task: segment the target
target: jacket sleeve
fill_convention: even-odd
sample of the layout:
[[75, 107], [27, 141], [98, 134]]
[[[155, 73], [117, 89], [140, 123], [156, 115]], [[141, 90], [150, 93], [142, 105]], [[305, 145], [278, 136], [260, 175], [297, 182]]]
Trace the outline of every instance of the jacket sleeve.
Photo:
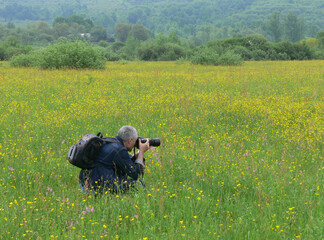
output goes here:
[[134, 163], [131, 159], [126, 149], [125, 148], [121, 148], [116, 154], [113, 161], [123, 173], [127, 174], [127, 175], [135, 180], [137, 180], [140, 174], [143, 172], [142, 165], [138, 163]]

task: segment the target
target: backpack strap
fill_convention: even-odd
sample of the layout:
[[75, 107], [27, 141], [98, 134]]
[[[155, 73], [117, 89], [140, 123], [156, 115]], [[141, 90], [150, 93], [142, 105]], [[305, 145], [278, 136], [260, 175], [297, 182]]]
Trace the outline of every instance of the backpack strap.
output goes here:
[[[117, 143], [121, 144], [121, 143], [118, 139], [114, 138], [102, 138], [103, 142], [108, 143]], [[114, 166], [115, 172], [116, 174], [117, 170], [117, 167], [115, 161], [113, 160], [112, 162]]]
[[120, 141], [118, 139], [114, 138], [103, 138], [103, 136], [102, 132], [100, 132], [97, 134], [97, 138], [98, 137], [103, 141], [107, 143], [120, 143]]
[[107, 143], [120, 143], [121, 145], [121, 143], [118, 139], [114, 138], [108, 138], [110, 139], [104, 138], [102, 140]]

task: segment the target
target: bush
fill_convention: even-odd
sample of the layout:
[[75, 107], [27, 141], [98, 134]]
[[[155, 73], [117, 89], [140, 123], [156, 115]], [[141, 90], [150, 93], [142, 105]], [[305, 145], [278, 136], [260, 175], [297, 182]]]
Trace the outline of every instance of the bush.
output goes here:
[[200, 46], [194, 50], [192, 55], [190, 59], [191, 62], [195, 64], [212, 65], [238, 65], [242, 64], [243, 60], [241, 56], [239, 54], [235, 54], [233, 50], [229, 50], [225, 51], [219, 48], [215, 48], [203, 46]]
[[65, 42], [60, 42], [53, 45], [49, 46], [42, 51], [41, 56], [42, 56], [39, 63], [40, 67], [47, 69], [58, 69], [65, 68], [80, 69], [84, 68], [95, 69], [100, 69], [104, 68], [105, 64], [104, 60], [97, 50], [87, 43], [79, 41], [73, 42], [63, 41]]
[[120, 53], [122, 50], [126, 45], [125, 43], [121, 42], [118, 41], [118, 42], [113, 43], [110, 47], [112, 51], [116, 53]]
[[250, 60], [252, 59], [252, 55], [250, 50], [245, 47], [241, 46], [236, 46], [233, 50], [235, 54], [237, 54], [241, 56], [244, 60]]
[[14, 67], [34, 67], [38, 66], [38, 60], [39, 58], [36, 53], [32, 54], [23, 54], [16, 56], [12, 57], [10, 61], [10, 65]]
[[324, 60], [324, 51], [322, 50], [315, 50], [313, 55], [314, 59], [317, 59]]
[[252, 51], [251, 50], [252, 60], [258, 61], [265, 60], [269, 59], [268, 58], [268, 56], [266, 52], [260, 49], [256, 49]]
[[10, 47], [12, 46], [5, 48], [5, 60], [10, 60], [13, 56], [17, 56], [23, 54], [27, 54], [29, 50], [27, 50], [27, 47], [22, 47], [24, 46], [18, 47]]
[[195, 49], [194, 50], [190, 59], [191, 62], [195, 64], [210, 65], [219, 65], [219, 55], [216, 51], [211, 48], [205, 46], [201, 46]]
[[147, 41], [149, 42], [144, 42], [138, 49], [138, 57], [140, 60], [149, 61], [173, 61], [187, 56], [187, 52], [186, 48], [180, 45], [174, 43], [168, 42], [160, 44], [157, 42], [151, 41]]
[[218, 61], [219, 61], [219, 65], [241, 65], [243, 62], [243, 60], [241, 56], [239, 55], [234, 53], [234, 52], [230, 50], [221, 55]]
[[145, 42], [139, 47], [138, 52], [138, 56], [140, 60], [149, 61], [154, 61], [158, 60], [159, 55], [158, 50], [158, 48], [154, 42], [148, 41], [150, 42]]
[[186, 57], [186, 52], [185, 48], [177, 44], [173, 43], [165, 43], [165, 44], [157, 46], [158, 56], [158, 60], [167, 61], [171, 61], [176, 60], [182, 57]]
[[313, 58], [313, 54], [309, 46], [308, 46], [304, 43], [294, 43], [286, 41], [285, 42], [281, 42], [274, 45], [274, 48], [275, 50], [278, 54], [287, 55], [289, 60], [304, 60], [311, 59]]
[[261, 50], [265, 52], [267, 52], [271, 46], [270, 44], [264, 36], [256, 34], [252, 35], [249, 35], [244, 38], [245, 47], [252, 51], [257, 50]]
[[278, 53], [274, 50], [270, 52], [269, 55], [269, 59], [272, 60], [290, 60], [290, 57], [286, 54], [288, 53]]
[[122, 59], [122, 58], [121, 54], [116, 53], [112, 51], [109, 49], [103, 49], [102, 51], [102, 55], [105, 59], [107, 61], [118, 61]]
[[5, 53], [6, 55], [5, 50], [4, 46], [1, 46], [0, 44], [0, 61], [4, 60], [5, 58]]
[[313, 59], [313, 53], [310, 47], [304, 43], [294, 43], [295, 47], [296, 59], [299, 60], [308, 60]]
[[9, 60], [14, 56], [20, 55], [22, 54], [26, 54], [30, 52], [32, 48], [29, 46], [24, 46], [19, 43], [17, 39], [17, 42], [13, 41], [9, 41], [17, 38], [14, 38], [8, 37], [6, 41], [2, 43], [0, 43], [0, 60]]
[[106, 48], [110, 45], [109, 44], [107, 41], [102, 40], [100, 41], [99, 41], [98, 45], [101, 47]]

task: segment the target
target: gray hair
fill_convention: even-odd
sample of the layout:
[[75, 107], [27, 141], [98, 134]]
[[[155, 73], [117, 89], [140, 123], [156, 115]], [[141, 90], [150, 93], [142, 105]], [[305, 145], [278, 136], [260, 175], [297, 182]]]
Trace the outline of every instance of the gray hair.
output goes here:
[[118, 132], [118, 136], [124, 141], [126, 141], [132, 138], [133, 140], [134, 138], [134, 140], [138, 138], [138, 134], [136, 129], [133, 127], [128, 125], [124, 125], [126, 126], [121, 127], [119, 131]]

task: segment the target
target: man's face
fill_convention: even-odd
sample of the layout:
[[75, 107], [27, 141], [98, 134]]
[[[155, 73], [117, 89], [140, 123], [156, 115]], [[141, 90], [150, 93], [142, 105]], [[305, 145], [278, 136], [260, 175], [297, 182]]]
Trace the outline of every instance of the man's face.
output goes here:
[[134, 148], [136, 141], [136, 139], [131, 138], [129, 139], [125, 142], [124, 141], [125, 148], [129, 151], [130, 151]]

